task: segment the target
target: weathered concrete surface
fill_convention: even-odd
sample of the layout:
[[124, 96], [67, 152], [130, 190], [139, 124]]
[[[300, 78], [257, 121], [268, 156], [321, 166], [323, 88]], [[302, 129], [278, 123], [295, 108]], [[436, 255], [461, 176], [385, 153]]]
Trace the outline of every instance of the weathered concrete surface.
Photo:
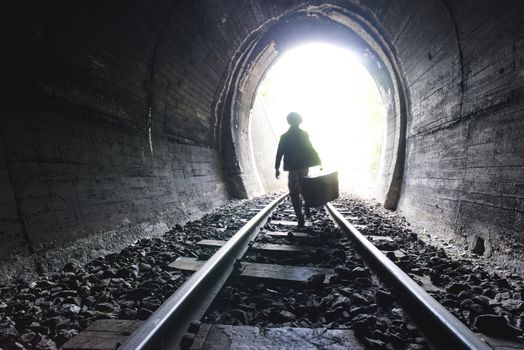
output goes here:
[[[524, 99], [522, 94], [524, 83], [523, 47], [524, 31], [521, 2], [511, 1], [496, 2], [492, 1], [444, 1], [428, 16], [421, 12], [415, 12], [405, 30], [397, 39], [397, 44], [409, 86], [411, 101], [411, 114], [407, 137], [408, 141], [406, 167], [400, 209], [411, 221], [431, 232], [449, 234], [466, 244], [464, 249], [473, 249], [477, 237], [484, 239], [486, 247], [485, 256], [516, 267], [523, 272], [522, 260], [524, 236], [523, 222], [524, 174]], [[438, 23], [427, 22], [442, 16]], [[442, 28], [443, 23], [448, 23], [447, 28]], [[426, 23], [419, 27], [416, 23]]]
[[[418, 227], [462, 238], [470, 244], [477, 236], [486, 239], [486, 256], [518, 258], [523, 244], [524, 189], [523, 50], [524, 44], [523, 3], [519, 1], [377, 0], [369, 1], [335, 0], [323, 8], [324, 1], [158, 1], [154, 2], [108, 2], [92, 4], [74, 2], [32, 3], [17, 2], [3, 7], [0, 36], [5, 47], [1, 59], [0, 184], [0, 254], [5, 276], [39, 266], [53, 269], [72, 255], [81, 260], [118, 248], [140, 236], [155, 235], [175, 224], [200, 215], [228, 199], [228, 193], [243, 196], [259, 192], [248, 146], [249, 99], [238, 105], [238, 88], [229, 100], [221, 100], [230, 83], [254, 91], [274, 55], [259, 56], [267, 65], [242, 67], [245, 75], [230, 77], [241, 57], [249, 53], [252, 36], [268, 29], [296, 11], [302, 11], [302, 19], [315, 20], [323, 15], [341, 25], [349, 25], [348, 18], [367, 24], [354, 32], [385, 57], [383, 69], [390, 73], [392, 91], [382, 90], [391, 108], [380, 186], [393, 194], [383, 198], [394, 206], [400, 192], [399, 209]], [[219, 113], [224, 104], [234, 107], [235, 115]], [[231, 138], [221, 138], [223, 128], [230, 128]], [[327, 11], [337, 6], [337, 13]]]
[[63, 2], [51, 4], [12, 4], [2, 11], [2, 39], [8, 49], [2, 54], [0, 174], [1, 209], [0, 220], [1, 277], [11, 277], [26, 270], [33, 271], [37, 265], [44, 269], [58, 268], [71, 258], [81, 262], [102, 254], [117, 250], [139, 238], [161, 234], [174, 225], [202, 215], [228, 198], [223, 184], [218, 157], [214, 147], [212, 109], [215, 90], [227, 60], [218, 58], [210, 41], [205, 47], [190, 34], [197, 31], [198, 25], [184, 17], [183, 3], [177, 10], [173, 2], [161, 1], [152, 6], [144, 3], [78, 4]]

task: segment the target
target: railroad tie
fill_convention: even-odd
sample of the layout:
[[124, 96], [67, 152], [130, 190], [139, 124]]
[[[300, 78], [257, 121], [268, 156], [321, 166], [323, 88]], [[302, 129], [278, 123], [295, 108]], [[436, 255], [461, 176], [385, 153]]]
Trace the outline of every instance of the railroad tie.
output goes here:
[[[334, 269], [314, 267], [291, 266], [272, 264], [250, 263], [241, 263], [240, 273], [239, 276], [243, 277], [263, 279], [279, 281], [296, 282], [306, 282], [312, 275], [322, 274], [326, 275], [324, 283], [328, 283], [329, 277], [335, 274]], [[174, 262], [169, 265], [171, 268], [188, 271], [197, 271], [206, 261], [190, 257], [179, 257]]]

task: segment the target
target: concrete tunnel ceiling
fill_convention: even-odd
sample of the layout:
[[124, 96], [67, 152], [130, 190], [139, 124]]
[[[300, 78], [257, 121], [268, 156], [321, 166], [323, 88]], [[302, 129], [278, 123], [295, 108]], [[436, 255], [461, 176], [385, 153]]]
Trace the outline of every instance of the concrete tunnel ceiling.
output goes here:
[[328, 4], [313, 6], [302, 6], [294, 8], [261, 26], [246, 39], [232, 61], [231, 70], [228, 76], [217, 107], [219, 126], [217, 133], [220, 140], [222, 159], [229, 191], [233, 196], [242, 198], [262, 193], [263, 189], [258, 181], [249, 139], [249, 119], [258, 86], [271, 67], [285, 51], [306, 42], [321, 41], [348, 48], [357, 53], [377, 84], [386, 110], [386, 135], [380, 159], [380, 168], [377, 175], [378, 199], [389, 209], [395, 209], [399, 201], [404, 163], [406, 117], [406, 103], [403, 85], [394, 52], [375, 27], [360, 15], [362, 8], [350, 9]]

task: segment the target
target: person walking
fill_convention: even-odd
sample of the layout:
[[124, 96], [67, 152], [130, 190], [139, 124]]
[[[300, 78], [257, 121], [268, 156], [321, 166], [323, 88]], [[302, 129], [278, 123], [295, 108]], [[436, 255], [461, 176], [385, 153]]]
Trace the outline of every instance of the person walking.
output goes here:
[[[308, 133], [303, 130], [299, 127], [303, 120], [302, 116], [296, 112], [292, 112], [287, 115], [287, 121], [290, 126], [287, 132], [282, 135], [279, 142], [276, 156], [275, 167], [275, 175], [278, 180], [280, 173], [280, 167], [283, 156], [284, 162], [283, 170], [289, 172], [288, 179], [288, 187], [292, 203], [298, 222], [298, 227], [304, 227], [305, 223], [304, 215], [302, 211], [301, 186], [301, 178], [307, 176], [309, 171], [309, 167], [321, 165], [321, 162], [317, 152], [311, 144]], [[308, 209], [306, 206], [306, 214], [309, 215]]]

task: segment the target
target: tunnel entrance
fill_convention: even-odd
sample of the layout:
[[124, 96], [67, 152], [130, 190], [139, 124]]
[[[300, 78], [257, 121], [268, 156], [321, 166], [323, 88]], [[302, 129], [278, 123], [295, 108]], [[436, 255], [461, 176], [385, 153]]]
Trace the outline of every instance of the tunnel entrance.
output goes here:
[[286, 179], [274, 179], [274, 158], [279, 138], [289, 127], [284, 118], [291, 110], [300, 113], [305, 119], [301, 127], [309, 133], [312, 143], [319, 152], [325, 171], [338, 170], [341, 189], [366, 197], [373, 197], [375, 193], [375, 186], [385, 126], [385, 113], [379, 90], [373, 78], [354, 53], [348, 49], [326, 43], [313, 42], [294, 47], [283, 54], [267, 73], [258, 88], [250, 116], [250, 142], [256, 169], [264, 190], [269, 192], [286, 188]]
[[[286, 52], [307, 43], [322, 42], [351, 50], [374, 79], [382, 101], [385, 119], [385, 126], [379, 164], [376, 171], [376, 198], [388, 209], [395, 209], [400, 198], [404, 169], [406, 137], [406, 125], [408, 105], [403, 78], [393, 49], [374, 25], [357, 15], [358, 9], [353, 12], [335, 5], [321, 5], [295, 8], [284, 14], [265, 23], [254, 31], [244, 40], [235, 53], [223, 82], [223, 87], [217, 96], [215, 108], [216, 122], [215, 135], [220, 154], [225, 183], [231, 196], [238, 198], [246, 198], [267, 192], [258, 171], [254, 151], [250, 125], [258, 88], [271, 69]], [[257, 150], [269, 154], [274, 154], [270, 151]], [[267, 172], [261, 169], [260, 174]]]

